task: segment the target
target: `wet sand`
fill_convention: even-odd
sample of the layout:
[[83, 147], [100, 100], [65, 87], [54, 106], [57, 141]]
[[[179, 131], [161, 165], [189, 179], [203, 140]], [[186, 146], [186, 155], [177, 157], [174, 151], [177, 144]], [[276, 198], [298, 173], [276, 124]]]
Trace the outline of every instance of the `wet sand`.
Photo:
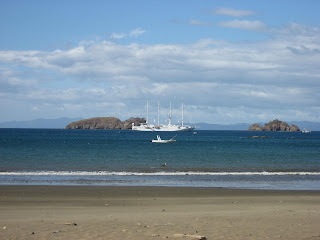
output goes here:
[[320, 240], [320, 191], [278, 191], [256, 190], [241, 190], [213, 188], [137, 187], [99, 187], [37, 186], [0, 186], [0, 239], [134, 239], [197, 239], [204, 235], [208, 240], [225, 239], [304, 239]]

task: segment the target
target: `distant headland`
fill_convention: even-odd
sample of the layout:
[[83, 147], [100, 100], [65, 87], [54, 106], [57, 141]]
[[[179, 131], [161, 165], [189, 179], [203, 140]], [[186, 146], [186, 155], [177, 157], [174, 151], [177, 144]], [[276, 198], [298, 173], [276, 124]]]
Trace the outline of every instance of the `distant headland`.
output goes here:
[[[68, 124], [75, 122], [79, 120], [84, 119], [83, 117], [71, 117], [73, 118], [65, 117], [54, 119], [47, 119], [43, 118], [31, 120], [20, 121], [16, 121], [0, 122], [0, 128], [19, 128], [40, 129], [38, 128], [45, 129], [65, 129]], [[201, 122], [196, 122], [192, 125], [195, 125], [197, 130], [236, 130], [241, 131], [248, 130], [253, 123], [246, 123], [224, 124], [217, 124]], [[308, 129], [314, 131], [320, 131], [320, 122], [300, 121], [293, 121], [291, 122], [286, 122], [290, 125], [293, 124], [299, 126], [300, 129]], [[260, 125], [264, 126], [264, 123], [259, 123]], [[144, 122], [145, 120], [141, 121]]]
[[129, 119], [122, 122], [120, 119], [113, 117], [97, 117], [93, 118], [85, 119], [73, 122], [66, 126], [66, 129], [104, 129], [113, 130], [128, 129], [132, 129], [132, 122], [136, 125], [141, 125], [139, 124], [144, 123], [147, 121], [143, 118], [129, 118]]
[[[137, 126], [147, 121], [143, 118], [130, 118], [122, 122], [121, 120], [115, 117], [96, 117], [94, 118], [85, 119], [73, 122], [67, 125], [65, 129], [94, 129], [117, 130], [125, 130], [132, 129], [132, 123]], [[276, 119], [267, 123], [262, 127], [261, 125], [256, 123], [249, 127], [249, 131], [300, 131], [299, 127], [295, 125], [291, 125], [291, 126], [287, 123]]]
[[299, 127], [295, 125], [291, 125], [291, 126], [287, 123], [279, 120], [277, 119], [274, 120], [269, 122], [265, 124], [263, 128], [260, 124], [258, 124], [256, 123], [249, 127], [249, 131], [300, 131]]

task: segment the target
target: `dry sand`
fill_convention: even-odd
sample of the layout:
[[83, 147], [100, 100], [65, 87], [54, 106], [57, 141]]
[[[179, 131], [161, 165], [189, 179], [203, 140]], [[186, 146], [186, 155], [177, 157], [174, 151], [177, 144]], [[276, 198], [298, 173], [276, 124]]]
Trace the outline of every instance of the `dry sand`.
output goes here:
[[34, 186], [0, 186], [0, 239], [125, 239], [136, 240], [147, 239], [192, 239], [190, 235], [182, 238], [180, 234], [206, 236], [207, 240], [228, 239], [320, 239], [320, 191], [270, 191], [221, 189], [217, 188], [179, 188], [157, 187], [98, 187]]

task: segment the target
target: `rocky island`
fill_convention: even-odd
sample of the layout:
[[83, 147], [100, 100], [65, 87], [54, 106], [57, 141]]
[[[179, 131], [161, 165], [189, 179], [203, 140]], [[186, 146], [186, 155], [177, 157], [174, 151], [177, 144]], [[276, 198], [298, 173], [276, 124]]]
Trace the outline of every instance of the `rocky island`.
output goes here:
[[295, 125], [291, 125], [291, 126], [285, 122], [281, 121], [280, 122], [277, 118], [276, 120], [270, 121], [270, 122], [265, 124], [263, 128], [260, 124], [258, 124], [256, 123], [249, 127], [249, 131], [300, 131], [299, 127]]
[[132, 122], [136, 125], [141, 125], [139, 124], [144, 123], [147, 121], [143, 118], [131, 118], [122, 122], [120, 119], [113, 117], [96, 117], [94, 118], [85, 119], [74, 122], [73, 122], [66, 126], [66, 129], [104, 129], [113, 130], [128, 129], [132, 129]]

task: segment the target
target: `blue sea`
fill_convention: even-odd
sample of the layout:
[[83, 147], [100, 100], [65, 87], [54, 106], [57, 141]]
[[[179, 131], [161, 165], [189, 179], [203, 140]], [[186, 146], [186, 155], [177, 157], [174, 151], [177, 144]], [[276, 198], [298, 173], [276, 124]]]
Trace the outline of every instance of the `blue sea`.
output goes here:
[[[260, 189], [305, 190], [320, 190], [320, 132], [305, 133], [297, 132], [261, 132], [239, 131], [214, 131], [196, 130], [196, 134], [192, 132], [135, 132], [128, 130], [77, 130], [55, 129], [0, 129], [0, 185], [75, 185], [110, 186], [168, 186], [191, 187], [214, 187]], [[150, 139], [155, 139], [158, 133], [162, 139], [169, 139], [175, 136], [176, 142], [167, 144], [151, 143]], [[258, 135], [260, 138], [251, 138]]]

